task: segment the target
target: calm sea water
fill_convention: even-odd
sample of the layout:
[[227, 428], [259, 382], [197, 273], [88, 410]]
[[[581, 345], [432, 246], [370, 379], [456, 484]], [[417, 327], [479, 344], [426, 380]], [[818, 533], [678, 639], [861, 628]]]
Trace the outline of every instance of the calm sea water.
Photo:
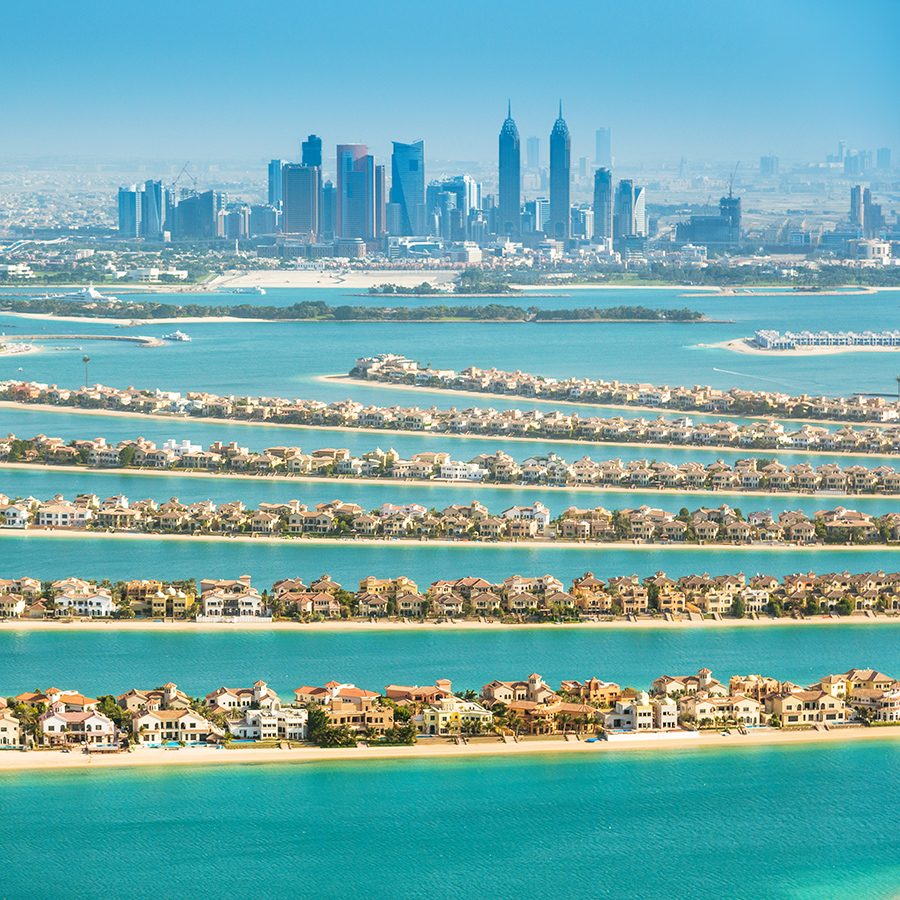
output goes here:
[[[48, 773], [0, 776], [0, 846], [6, 859], [0, 878], [4, 897], [185, 897], [206, 894], [217, 877], [237, 897], [370, 897], [583, 897], [884, 898], [895, 896], [900, 879], [897, 804], [872, 800], [895, 797], [900, 789], [900, 754], [895, 744], [827, 748], [777, 748], [623, 756], [354, 763], [191, 770]], [[22, 838], [39, 830], [42, 844], [52, 849], [52, 863], [35, 870], [21, 861]], [[123, 863], [108, 872], [98, 859], [121, 858]]]
[[[776, 749], [594, 759], [487, 760], [182, 771], [0, 775], [0, 896], [188, 896], [218, 888], [243, 896], [488, 896], [888, 897], [900, 886], [898, 817], [893, 799], [900, 788], [897, 746]], [[755, 329], [896, 328], [900, 295], [685, 298], [676, 290], [559, 291], [547, 298], [511, 297], [508, 303], [552, 307], [640, 305], [694, 308], [734, 324], [626, 325], [191, 323], [192, 344], [151, 349], [71, 338], [50, 339], [38, 355], [0, 358], [0, 379], [24, 378], [76, 387], [84, 381], [83, 354], [90, 354], [89, 381], [233, 393], [345, 398], [380, 404], [478, 405], [480, 400], [324, 382], [318, 376], [347, 371], [357, 356], [391, 350], [446, 368], [473, 365], [630, 380], [833, 393], [895, 391], [896, 357], [888, 353], [781, 359], [738, 355], [699, 346], [751, 334]], [[776, 627], [679, 632], [562, 630], [266, 633], [0, 633], [0, 694], [55, 683], [90, 693], [174, 680], [191, 693], [263, 677], [281, 691], [334, 677], [378, 688], [392, 679], [424, 682], [446, 675], [462, 687], [539, 671], [552, 681], [595, 674], [642, 686], [662, 671], [763, 672], [804, 682], [855, 664], [900, 672], [898, 626]], [[897, 568], [897, 551], [666, 551], [659, 549], [377, 546], [41, 538], [0, 535], [0, 575], [126, 577], [228, 577], [250, 572], [261, 587], [278, 577], [328, 572], [348, 586], [365, 575], [411, 575], [421, 583], [471, 573], [488, 577], [551, 572], [567, 580], [589, 568], [602, 576], [665, 569], [669, 574]], [[459, 459], [502, 447], [519, 459], [554, 449], [566, 458], [735, 459], [742, 453], [470, 440], [186, 422], [162, 422], [0, 409], [0, 433], [94, 436], [236, 440], [255, 449], [278, 443], [347, 447], [356, 452], [391, 445], [403, 454], [449, 445]], [[701, 505], [700, 497], [523, 491], [478, 491], [473, 488], [318, 485], [79, 474], [3, 472], [0, 492], [40, 496], [87, 491], [142, 496], [260, 500], [297, 496], [312, 502], [339, 496], [371, 507], [393, 498], [436, 505], [479, 498], [496, 507], [539, 497], [556, 510], [569, 503]], [[166, 302], [286, 304], [306, 300], [359, 304], [384, 301], [313, 289], [269, 291], [267, 297], [152, 295]], [[0, 322], [6, 334], [123, 334], [111, 325], [28, 321], [6, 316]], [[818, 508], [832, 501], [720, 496], [744, 508]], [[36, 835], [51, 849], [51, 864], [36, 867], [22, 862], [23, 835]], [[852, 506], [880, 512], [892, 504], [854, 498]], [[175, 326], [150, 324], [135, 331], [159, 336]], [[394, 306], [455, 301], [390, 298]], [[784, 461], [830, 460], [797, 454]], [[528, 407], [516, 399], [488, 404]], [[112, 872], [98, 858], [121, 862]]]

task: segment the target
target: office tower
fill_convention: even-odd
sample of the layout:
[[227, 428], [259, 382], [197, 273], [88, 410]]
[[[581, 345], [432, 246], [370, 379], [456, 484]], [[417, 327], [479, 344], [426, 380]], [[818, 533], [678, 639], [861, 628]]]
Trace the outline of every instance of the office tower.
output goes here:
[[578, 175], [579, 179], [583, 179], [587, 177], [588, 167], [588, 162], [587, 157], [580, 157], [578, 161]]
[[837, 160], [841, 163], [843, 163], [846, 156], [847, 148], [847, 142], [844, 140], [840, 140], [838, 144], [838, 151]]
[[387, 233], [388, 229], [386, 209], [387, 209], [386, 196], [386, 186], [385, 165], [375, 165], [375, 233], [376, 237], [381, 238]]
[[526, 145], [526, 168], [534, 172], [540, 168], [540, 139], [535, 136], [527, 138]]
[[617, 240], [635, 235], [634, 209], [635, 197], [634, 182], [629, 179], [623, 179], [618, 183], [614, 199], [613, 220], [613, 237]]
[[557, 240], [566, 240], [570, 234], [571, 151], [571, 140], [568, 127], [562, 115], [562, 104], [560, 100], [558, 119], [554, 123], [550, 136], [550, 208], [548, 237]]
[[772, 155], [769, 155], [760, 157], [760, 176], [776, 176], [779, 172], [779, 157]]
[[245, 238], [249, 231], [249, 210], [246, 206], [235, 209], [227, 210], [221, 210], [218, 215], [218, 233], [220, 237], [230, 241], [235, 241]]
[[644, 188], [639, 186], [635, 186], [634, 191], [634, 210], [633, 215], [634, 229], [633, 233], [637, 236], [646, 236], [648, 233], [648, 223], [646, 211], [646, 193]]
[[676, 230], [676, 240], [681, 243], [699, 244], [709, 246], [713, 245], [732, 246], [740, 244], [742, 235], [741, 228], [742, 217], [740, 197], [735, 197], [730, 190], [728, 195], [720, 198], [718, 215], [696, 214], [691, 216], [689, 222], [678, 223]]
[[268, 204], [278, 209], [281, 207], [282, 200], [283, 180], [282, 171], [286, 161], [279, 159], [272, 159], [268, 165]]
[[260, 204], [258, 205], [252, 205], [249, 212], [248, 231], [249, 235], [270, 235], [276, 233], [278, 226], [278, 213], [274, 206], [266, 204]]
[[375, 168], [374, 157], [369, 154], [367, 146], [362, 144], [337, 144], [337, 185], [335, 233], [337, 239], [352, 239], [373, 240], [375, 236], [376, 219], [375, 200]]
[[850, 197], [850, 201], [849, 220], [851, 225], [862, 228], [864, 223], [863, 212], [863, 197], [861, 185], [856, 185], [851, 188]]
[[594, 226], [592, 238], [597, 243], [610, 240], [613, 236], [613, 195], [612, 174], [610, 168], [602, 167], [595, 170], [593, 198]]
[[174, 236], [183, 239], [191, 239], [208, 240], [217, 237], [217, 218], [219, 209], [221, 205], [221, 195], [210, 190], [202, 193], [192, 192], [182, 196], [174, 211]]
[[118, 189], [117, 205], [118, 213], [118, 232], [121, 237], [134, 238], [140, 234], [141, 207], [141, 194], [133, 184], [130, 188], [122, 187]]
[[145, 182], [142, 199], [140, 233], [145, 238], [151, 240], [159, 240], [162, 236], [165, 214], [162, 182], [149, 180]]
[[594, 217], [593, 210], [589, 208], [572, 207], [571, 212], [571, 234], [574, 238], [581, 239], [589, 239], [594, 231]]
[[287, 163], [283, 168], [282, 211], [282, 233], [302, 235], [310, 242], [316, 242], [319, 231], [319, 205], [321, 186], [321, 171], [319, 167]]
[[392, 213], [393, 220], [390, 234], [404, 236], [421, 235], [424, 230], [425, 190], [424, 142], [420, 140], [409, 144], [394, 141], [391, 161], [392, 171], [392, 178], [390, 190], [390, 205], [396, 209]]
[[336, 211], [336, 189], [334, 184], [329, 180], [323, 184], [321, 196], [321, 206], [320, 227], [322, 239], [326, 241], [333, 240], [335, 235]]
[[[436, 181], [429, 184], [426, 190], [425, 216], [426, 222], [425, 233], [434, 233], [446, 238], [450, 228], [450, 239], [455, 240], [470, 239], [470, 223], [477, 220], [471, 216], [481, 210], [481, 185], [468, 175], [459, 175], [442, 181]], [[452, 202], [443, 195], [452, 195]], [[448, 226], [447, 217], [452, 221], [452, 226]]]
[[511, 103], [509, 103], [507, 116], [503, 123], [499, 136], [499, 196], [496, 225], [496, 233], [505, 236], [517, 236], [520, 231], [521, 189], [521, 153], [519, 133], [515, 122], [511, 116]]
[[611, 129], [608, 127], [601, 127], [596, 130], [595, 137], [595, 162], [597, 166], [609, 169], [612, 165], [611, 140]]
[[871, 190], [867, 188], [863, 193], [863, 201], [862, 224], [864, 237], [869, 238], [875, 238], [879, 236], [880, 230], [884, 227], [885, 221], [883, 216], [881, 204], [873, 203]]
[[883, 172], [891, 169], [892, 160], [891, 159], [891, 148], [888, 147], [878, 148], [876, 155], [876, 166], [878, 170]]
[[303, 165], [310, 166], [315, 166], [321, 169], [322, 163], [322, 139], [314, 134], [310, 134], [307, 139], [301, 143], [301, 161]]

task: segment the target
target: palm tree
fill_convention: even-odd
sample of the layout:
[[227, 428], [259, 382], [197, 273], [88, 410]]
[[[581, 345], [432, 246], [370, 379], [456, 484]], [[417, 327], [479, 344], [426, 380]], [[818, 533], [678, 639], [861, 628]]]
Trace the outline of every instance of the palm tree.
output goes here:
[[88, 385], [88, 365], [91, 359], [87, 354], [82, 357], [82, 361], [84, 365], [85, 375], [85, 387], [89, 386]]

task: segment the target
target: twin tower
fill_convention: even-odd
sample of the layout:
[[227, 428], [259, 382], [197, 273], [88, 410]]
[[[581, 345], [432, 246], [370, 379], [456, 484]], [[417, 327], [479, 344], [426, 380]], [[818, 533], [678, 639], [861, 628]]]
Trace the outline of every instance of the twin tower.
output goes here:
[[[571, 227], [570, 204], [571, 182], [571, 139], [569, 130], [562, 114], [562, 103], [560, 102], [558, 118], [554, 122], [550, 135], [550, 191], [549, 214], [545, 232], [551, 239], [564, 241], [570, 237]], [[518, 129], [512, 117], [510, 104], [499, 135], [499, 171], [498, 234], [517, 237], [521, 231], [521, 149]]]

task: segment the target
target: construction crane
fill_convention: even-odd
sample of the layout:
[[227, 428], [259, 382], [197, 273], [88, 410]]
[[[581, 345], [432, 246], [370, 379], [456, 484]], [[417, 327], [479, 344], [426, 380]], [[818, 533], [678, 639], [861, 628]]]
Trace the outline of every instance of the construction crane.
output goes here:
[[730, 175], [729, 182], [729, 188], [728, 197], [731, 198], [733, 197], [733, 193], [734, 179], [741, 163], [737, 161]]
[[196, 189], [197, 183], [197, 179], [193, 176], [189, 170], [189, 161], [186, 161], [180, 171], [171, 184], [170, 189], [173, 195], [181, 178], [186, 175], [190, 180], [193, 188]]

